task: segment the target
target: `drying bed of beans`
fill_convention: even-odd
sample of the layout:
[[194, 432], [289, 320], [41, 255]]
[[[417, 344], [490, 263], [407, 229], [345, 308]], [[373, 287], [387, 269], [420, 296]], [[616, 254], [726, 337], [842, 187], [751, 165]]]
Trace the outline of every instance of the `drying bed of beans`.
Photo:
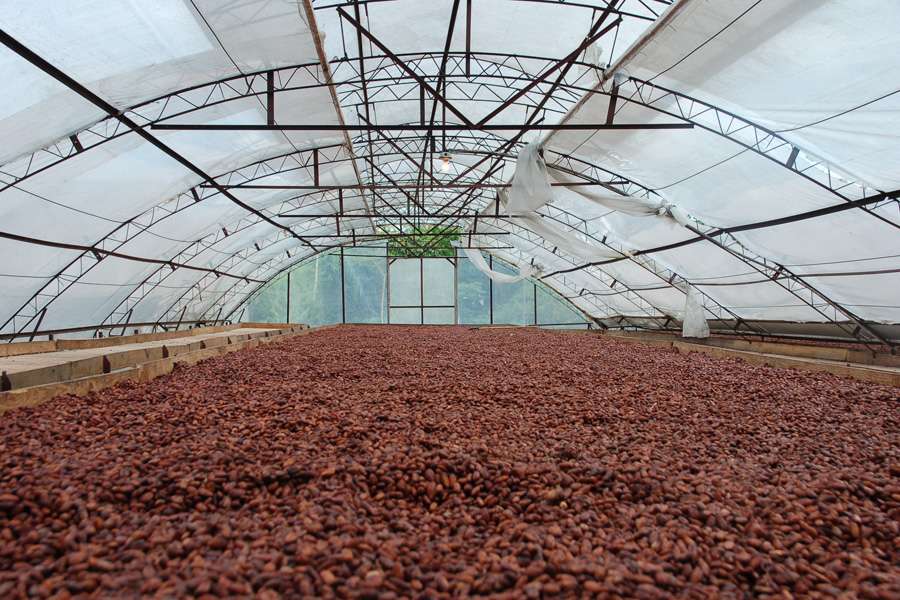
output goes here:
[[634, 344], [591, 334], [512, 329], [360, 326], [330, 329], [206, 361], [145, 384], [126, 384], [81, 398], [63, 397], [35, 408], [14, 410], [0, 417], [0, 597], [358, 597], [381, 598], [487, 595], [511, 597], [827, 597], [898, 598], [900, 568], [900, 412], [895, 389], [819, 373], [803, 373]]

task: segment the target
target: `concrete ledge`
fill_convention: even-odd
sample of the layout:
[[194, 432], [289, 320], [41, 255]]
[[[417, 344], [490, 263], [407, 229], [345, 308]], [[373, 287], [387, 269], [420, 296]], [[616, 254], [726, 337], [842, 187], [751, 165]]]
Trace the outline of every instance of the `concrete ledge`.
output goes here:
[[[310, 328], [304, 325], [297, 325], [279, 330], [278, 334], [272, 335], [267, 332], [241, 336], [244, 339], [228, 344], [220, 344], [207, 348], [200, 348], [201, 342], [196, 342], [175, 348], [181, 353], [153, 359], [109, 372], [79, 377], [70, 380], [25, 387], [0, 393], [0, 414], [12, 409], [25, 406], [34, 406], [48, 401], [60, 395], [82, 396], [127, 381], [146, 382], [171, 372], [176, 365], [191, 365], [207, 359], [243, 349], [280, 341], [326, 328]], [[166, 346], [160, 346], [160, 356]], [[156, 355], [152, 353], [146, 356]]]
[[784, 368], [795, 368], [808, 371], [819, 372], [826, 372], [841, 376], [892, 386], [900, 386], [900, 370], [892, 367], [885, 367], [826, 360], [747, 351], [675, 341], [671, 344], [678, 352], [696, 352], [717, 357], [726, 357], [739, 358], [751, 363]]
[[[612, 334], [604, 334], [626, 343], [645, 344], [657, 347], [668, 347], [680, 352], [696, 352], [723, 358], [738, 358], [752, 363], [784, 368], [794, 368], [808, 371], [825, 372], [866, 381], [900, 387], [900, 371], [897, 367], [857, 363], [798, 355], [805, 353], [822, 356], [854, 356], [861, 351], [839, 348], [808, 346], [767, 342], [750, 342], [744, 347], [765, 348], [771, 352], [743, 350], [705, 342], [688, 341], [672, 336], [649, 335], [645, 336]], [[707, 342], [719, 341], [728, 342], [745, 342], [741, 340], [717, 340], [713, 338]], [[816, 351], [820, 349], [828, 350], [822, 354]], [[794, 350], [795, 356], [787, 355]], [[852, 353], [843, 355], [840, 351]]]
[[233, 325], [204, 327], [166, 332], [84, 339], [62, 339], [50, 341], [19, 342], [9, 343], [0, 342], [0, 358], [28, 354], [44, 353], [65, 350], [91, 349], [138, 343], [159, 341], [171, 339], [212, 334], [250, 328], [267, 328], [280, 329], [289, 328], [295, 325], [288, 323], [258, 323], [248, 322]]

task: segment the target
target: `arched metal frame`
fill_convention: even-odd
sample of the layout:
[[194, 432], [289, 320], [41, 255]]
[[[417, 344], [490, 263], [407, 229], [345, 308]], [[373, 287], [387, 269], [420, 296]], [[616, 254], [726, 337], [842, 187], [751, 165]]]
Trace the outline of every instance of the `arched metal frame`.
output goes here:
[[[234, 77], [182, 90], [134, 107], [122, 116], [113, 116], [2, 168], [0, 191], [96, 146], [131, 132], [143, 132], [156, 123], [224, 102], [255, 96], [277, 98], [278, 92], [329, 85], [320, 64], [315, 63]], [[697, 99], [640, 80], [631, 79], [606, 93], [615, 107], [615, 101], [632, 102], [698, 125], [784, 166], [848, 202], [873, 199], [871, 203], [856, 202], [854, 206], [883, 221], [888, 219], [873, 212], [883, 204], [897, 202], [896, 193], [885, 193], [857, 181], [759, 125]], [[586, 73], [572, 79], [561, 78], [556, 84], [538, 83], [524, 93], [515, 84], [535, 79], [517, 60], [543, 60], [550, 65], [555, 59], [484, 53], [431, 53], [402, 56], [403, 62], [416, 65], [421, 79], [444, 80], [441, 90], [451, 101], [475, 97], [470, 88], [509, 90], [507, 97], [497, 94], [496, 102], [501, 105], [514, 103], [552, 113], [564, 113], [590, 88], [577, 83]], [[66, 267], [6, 322], [23, 332], [51, 302], [93, 268], [107, 251], [114, 251], [163, 220], [223, 190], [206, 188], [201, 184], [121, 224], [91, 247], [99, 252], [85, 252]], [[334, 84], [344, 107], [400, 99], [422, 89], [422, 83], [402, 70], [394, 57], [382, 56], [334, 60]], [[692, 231], [767, 276], [833, 323], [848, 320], [847, 333], [860, 340], [873, 337], [887, 344], [869, 325], [777, 263], [749, 251], [731, 232], [712, 228]], [[554, 164], [562, 167], [578, 161], [587, 165], [589, 171], [610, 176], [592, 180], [620, 193], [654, 196], [654, 192], [601, 167], [559, 153]], [[283, 155], [280, 167], [253, 165], [261, 178], [267, 168], [271, 174], [283, 172], [291, 165], [309, 170], [311, 160], [320, 165], [320, 154], [332, 150], [340, 154], [340, 145]], [[192, 241], [168, 263], [186, 262], [230, 235], [228, 231]], [[628, 258], [672, 285], [684, 280], [645, 254]], [[135, 304], [147, 294], [140, 291], [160, 284], [159, 268], [128, 296]], [[245, 248], [222, 261], [231, 269], [254, 254]], [[705, 306], [715, 314], [727, 313], [741, 325], [741, 319], [705, 295]], [[300, 72], [315, 82], [305, 86], [290, 86]], [[439, 57], [444, 58], [437, 76], [422, 67], [427, 63], [437, 66]], [[107, 318], [119, 322], [134, 306], [125, 311], [117, 309]], [[247, 225], [266, 219], [266, 213], [251, 213]], [[217, 278], [228, 270], [216, 267], [202, 276]], [[398, 149], [402, 139], [380, 134], [389, 144]], [[232, 176], [240, 170], [217, 177], [213, 185], [233, 185], [218, 181]], [[374, 169], [377, 154], [371, 153], [362, 156]], [[574, 267], [601, 271], [600, 263]], [[503, 85], [471, 81], [475, 79], [503, 81]], [[459, 205], [463, 209], [472, 202], [471, 197]], [[551, 99], [554, 104], [541, 103], [538, 98]], [[572, 61], [588, 71], [592, 66]], [[673, 101], [678, 111], [667, 109]], [[364, 171], [374, 182], [375, 174]], [[627, 288], [619, 293], [634, 294]], [[366, 65], [376, 61], [371, 71]], [[419, 151], [406, 147], [403, 152]]]

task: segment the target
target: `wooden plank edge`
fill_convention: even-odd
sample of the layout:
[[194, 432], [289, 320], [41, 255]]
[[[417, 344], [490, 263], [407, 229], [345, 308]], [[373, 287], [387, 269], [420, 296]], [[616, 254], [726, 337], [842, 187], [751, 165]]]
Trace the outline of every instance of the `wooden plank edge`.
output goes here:
[[813, 372], [827, 372], [836, 375], [864, 381], [897, 387], [900, 386], [900, 372], [889, 368], [873, 368], [866, 365], [862, 365], [817, 359], [794, 357], [782, 355], [752, 352], [699, 344], [693, 344], [674, 340], [671, 344], [678, 352], [696, 352], [720, 358], [737, 358], [755, 364], [760, 364], [780, 368], [791, 368]]
[[227, 354], [235, 351], [280, 341], [333, 327], [329, 326], [313, 328], [302, 326], [297, 326], [286, 333], [257, 336], [231, 344], [202, 349], [156, 360], [150, 361], [109, 373], [94, 375], [64, 382], [53, 383], [0, 392], [0, 415], [15, 408], [39, 405], [62, 395], [84, 396], [92, 392], [104, 389], [126, 381], [146, 382], [171, 372], [176, 365], [189, 366], [207, 359]]

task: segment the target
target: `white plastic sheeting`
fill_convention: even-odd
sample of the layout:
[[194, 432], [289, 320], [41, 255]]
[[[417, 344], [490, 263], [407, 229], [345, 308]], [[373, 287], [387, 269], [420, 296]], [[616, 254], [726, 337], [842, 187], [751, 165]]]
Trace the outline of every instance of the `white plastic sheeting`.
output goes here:
[[[676, 115], [689, 114], [701, 125], [691, 130], [558, 132], [545, 136], [544, 147], [575, 156], [640, 183], [669, 205], [669, 214], [683, 224], [694, 224], [693, 214], [712, 227], [741, 226], [840, 204], [863, 195], [859, 183], [868, 184], [869, 193], [896, 190], [899, 181], [891, 176], [900, 160], [900, 127], [891, 127], [900, 117], [896, 81], [885, 75], [900, 67], [900, 55], [891, 49], [900, 20], [900, 6], [878, 2], [828, 1], [691, 0], [621, 67], [623, 75], [660, 86], [657, 90], [623, 81], [623, 91], [637, 103], [620, 97], [615, 109], [615, 122], [677, 122]], [[831, 301], [862, 318], [884, 323], [900, 321], [900, 242], [896, 204], [891, 212], [878, 211], [888, 222], [860, 209], [734, 234], [751, 258], [786, 265]], [[749, 264], [704, 240], [652, 257], [700, 286], [708, 280], [717, 284], [704, 290], [713, 300], [745, 318], [820, 322], [826, 317]], [[723, 114], [673, 96], [667, 89], [695, 98], [779, 133], [796, 146], [797, 169], [788, 168], [792, 146], [774, 139], [757, 137], [751, 128]], [[605, 94], [592, 94], [570, 116], [569, 123], [603, 122], [610, 109], [609, 85]], [[632, 241], [640, 227], [626, 217], [613, 215], [593, 221]], [[806, 272], [849, 271], [848, 277], [809, 277]], [[664, 245], [677, 239], [657, 238], [655, 243], [642, 238], [638, 248]], [[760, 281], [749, 286], [741, 280]], [[650, 101], [653, 109], [638, 104]]]
[[710, 332], [708, 324], [706, 320], [703, 307], [698, 292], [691, 286], [685, 296], [685, 304], [683, 313], [682, 336], [689, 338], [705, 338], [709, 337]]
[[530, 265], [524, 264], [517, 265], [518, 275], [512, 275], [492, 270], [483, 256], [480, 249], [463, 246], [464, 253], [474, 267], [494, 281], [498, 283], [514, 283], [535, 275], [535, 270]]
[[550, 224], [538, 214], [533, 213], [520, 217], [519, 223], [540, 236], [550, 244], [586, 262], [591, 262], [623, 257], [623, 254], [607, 247], [591, 244], [579, 239], [571, 232], [566, 232], [555, 226]]
[[516, 170], [509, 191], [507, 207], [511, 214], [518, 215], [533, 212], [550, 202], [553, 198], [546, 165], [542, 156], [540, 145], [536, 143], [528, 143], [519, 153], [516, 160]]
[[[900, 188], [900, 99], [894, 75], [900, 68], [895, 32], [900, 28], [900, 4], [878, 0], [680, 0], [635, 53], [627, 50], [652, 21], [625, 17], [616, 34], [588, 47], [570, 78], [576, 83], [543, 106], [542, 124], [560, 120], [584, 88], [597, 87], [567, 117], [568, 124], [603, 123], [610, 114], [611, 81], [596, 85], [613, 72], [621, 93], [612, 112], [614, 123], [671, 123], [686, 115], [698, 124], [694, 129], [561, 131], [507, 151], [518, 158], [514, 177], [510, 162], [490, 181], [513, 181], [507, 211], [522, 219], [489, 219], [487, 193], [472, 201], [484, 245], [510, 246], [491, 253], [520, 265], [539, 265], [546, 284], [568, 290], [573, 302], [595, 317], [657, 317], [681, 313], [683, 293], [668, 280], [672, 272], [705, 292], [707, 306], [718, 305], [747, 320], [823, 322], [832, 311], [811, 306], [754, 261], [787, 267], [836, 304], [866, 320], [900, 323], [900, 243], [896, 202], [735, 233], [735, 253], [696, 237], [695, 229], [741, 226], [839, 205], [867, 194]], [[306, 238], [294, 238], [220, 194], [206, 191], [200, 203], [189, 198], [200, 177], [7, 48], [0, 45], [0, 233], [78, 244], [264, 279], [332, 244], [345, 243], [331, 214], [371, 212], [367, 192], [234, 189], [241, 201]], [[169, 123], [266, 123], [265, 87], [238, 94], [251, 80], [216, 81], [276, 69], [275, 120], [280, 123], [362, 124], [353, 35], [343, 36], [336, 8], [292, 0], [111, 2], [34, 0], [0, 5], [1, 29], [142, 125], [166, 112]], [[16, 324], [1, 325], [21, 308], [40, 311], [43, 299], [58, 294], [41, 321], [43, 328], [94, 324], [132, 306], [132, 321], [154, 321], [189, 303], [188, 315], [230, 314], [256, 287], [239, 280], [179, 269], [108, 257], [93, 266], [90, 253], [0, 238], [1, 255], [16, 257], [0, 273], [0, 333], [9, 333]], [[461, 5], [450, 47], [445, 93], [474, 122], [495, 110], [500, 100], [580, 45], [597, 12], [575, 3], [472, 2], [471, 73], [464, 77], [466, 2]], [[159, 131], [146, 131], [222, 182], [312, 186], [310, 165], [293, 156], [297, 151], [345, 143], [344, 135], [331, 131]], [[436, 77], [453, 0], [388, 0], [366, 4], [364, 26], [420, 72]], [[369, 116], [380, 124], [416, 123], [436, 105], [413, 80], [391, 81], [402, 70], [368, 43], [365, 61], [375, 108]], [[352, 150], [359, 157], [380, 144], [373, 162], [350, 163], [348, 149], [319, 164], [320, 185], [353, 185], [361, 168], [365, 180], [414, 182], [420, 171], [412, 159], [386, 144], [380, 134], [355, 138]], [[454, 155], [447, 178], [475, 169], [464, 181], [476, 181], [490, 166], [482, 157], [518, 132], [448, 132], [446, 148]], [[494, 124], [521, 124], [548, 84], [542, 84], [492, 118]], [[339, 113], [318, 69], [317, 28], [327, 57], [349, 56], [332, 62], [343, 111]], [[420, 198], [431, 211], [449, 212], [455, 191], [434, 188]], [[380, 211], [406, 211], [407, 196], [379, 193]], [[585, 181], [571, 169], [614, 183], [617, 194], [600, 186], [549, 186]], [[341, 219], [341, 232], [373, 233], [371, 219]], [[623, 12], [651, 16], [643, 2], [623, 0]], [[458, 118], [437, 104], [436, 121], [459, 123]], [[492, 237], [484, 223], [517, 235]], [[425, 156], [422, 144], [409, 154]], [[632, 257], [620, 252], [652, 250]]]

